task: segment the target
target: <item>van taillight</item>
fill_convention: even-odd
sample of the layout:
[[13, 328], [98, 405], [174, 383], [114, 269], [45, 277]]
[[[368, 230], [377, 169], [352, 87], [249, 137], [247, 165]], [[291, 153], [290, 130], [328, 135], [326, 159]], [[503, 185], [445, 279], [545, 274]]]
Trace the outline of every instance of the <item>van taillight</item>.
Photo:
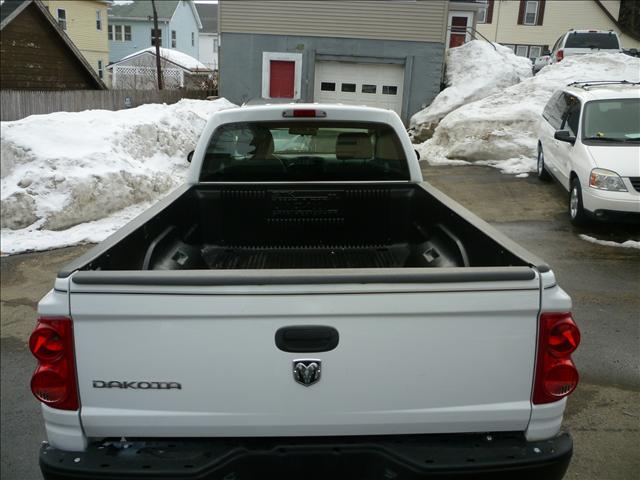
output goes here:
[[580, 332], [570, 313], [544, 313], [540, 315], [537, 356], [533, 395], [532, 400], [534, 404], [543, 404], [557, 401], [565, 397], [574, 391], [579, 381], [579, 376], [576, 368], [570, 356], [580, 344]]
[[39, 361], [31, 380], [31, 391], [37, 399], [50, 407], [65, 410], [77, 410], [79, 406], [76, 379], [72, 319], [65, 317], [40, 317], [29, 339], [29, 347], [34, 357]]
[[558, 50], [556, 53], [556, 59], [559, 63], [564, 57], [564, 53], [563, 50]]

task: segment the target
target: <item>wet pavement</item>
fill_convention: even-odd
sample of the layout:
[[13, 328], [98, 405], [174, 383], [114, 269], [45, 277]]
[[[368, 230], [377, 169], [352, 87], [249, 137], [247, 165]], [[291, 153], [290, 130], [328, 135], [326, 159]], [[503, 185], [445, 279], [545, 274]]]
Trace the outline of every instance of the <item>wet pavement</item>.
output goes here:
[[[556, 184], [542, 184], [535, 178], [516, 178], [491, 168], [474, 166], [424, 167], [425, 178], [437, 187], [546, 261], [551, 265], [560, 285], [573, 297], [575, 317], [582, 331], [582, 344], [575, 356], [583, 381], [569, 401], [565, 424], [574, 437], [576, 451], [566, 479], [620, 480], [634, 478], [640, 470], [640, 456], [637, 445], [640, 440], [640, 250], [610, 247], [589, 243], [578, 237], [580, 233], [606, 240], [621, 241], [629, 239], [640, 240], [640, 228], [620, 225], [598, 225], [578, 230], [569, 224], [566, 212], [566, 193]], [[30, 393], [28, 382], [35, 364], [25, 343], [35, 323], [35, 303], [52, 287], [56, 270], [86, 250], [87, 246], [1, 258], [1, 356], [2, 444], [1, 479], [41, 479], [37, 463], [38, 444], [45, 438], [37, 403]]]

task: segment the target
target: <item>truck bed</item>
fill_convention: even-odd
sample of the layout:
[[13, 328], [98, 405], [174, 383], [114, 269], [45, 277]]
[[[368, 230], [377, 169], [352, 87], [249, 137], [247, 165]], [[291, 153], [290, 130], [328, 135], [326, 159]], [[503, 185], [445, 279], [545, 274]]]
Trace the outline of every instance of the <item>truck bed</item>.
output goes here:
[[381, 184], [241, 184], [235, 185], [203, 184], [181, 188], [61, 272], [63, 277], [76, 270], [126, 271], [177, 270], [373, 269], [427, 269], [451, 267], [484, 267], [529, 266], [535, 263], [526, 252], [429, 185], [402, 182]]

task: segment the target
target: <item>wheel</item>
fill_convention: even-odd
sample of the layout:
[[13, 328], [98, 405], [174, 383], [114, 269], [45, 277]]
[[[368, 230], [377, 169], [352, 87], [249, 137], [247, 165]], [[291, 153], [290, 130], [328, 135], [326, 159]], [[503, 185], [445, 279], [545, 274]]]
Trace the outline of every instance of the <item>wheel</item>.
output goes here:
[[571, 182], [569, 197], [569, 213], [572, 224], [577, 225], [583, 225], [587, 222], [588, 218], [583, 206], [581, 188], [580, 183], [577, 177], [574, 177]]
[[549, 181], [551, 178], [545, 166], [544, 157], [544, 153], [540, 144], [538, 149], [537, 168], [537, 175], [540, 180], [545, 181]]

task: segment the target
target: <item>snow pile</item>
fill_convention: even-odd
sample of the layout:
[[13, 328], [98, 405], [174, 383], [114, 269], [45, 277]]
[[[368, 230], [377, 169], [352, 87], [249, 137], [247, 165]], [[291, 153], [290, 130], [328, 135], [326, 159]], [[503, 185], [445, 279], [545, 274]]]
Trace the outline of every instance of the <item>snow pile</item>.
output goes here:
[[571, 56], [558, 63], [545, 67], [536, 76], [483, 99], [465, 105], [448, 114], [437, 127], [432, 138], [416, 147], [422, 158], [433, 164], [449, 164], [451, 160], [482, 161], [510, 173], [521, 173], [535, 170], [538, 133], [542, 118], [541, 114], [547, 102], [554, 91], [572, 82], [590, 80], [617, 80], [640, 81], [640, 59], [619, 53], [599, 53], [581, 56]]
[[628, 248], [640, 249], [640, 241], [628, 240], [621, 243], [613, 241], [602, 240], [582, 234], [578, 235], [582, 239], [591, 243], [597, 244], [605, 246], [617, 247]]
[[486, 41], [475, 40], [458, 47], [448, 50], [446, 60], [446, 76], [445, 80], [448, 87], [441, 92], [428, 107], [417, 113], [411, 118], [410, 129], [414, 141], [423, 141], [431, 137], [439, 121], [452, 111], [465, 104], [491, 95], [532, 76], [532, 64], [529, 59], [515, 55], [511, 49], [495, 43], [495, 48]]
[[[160, 46], [160, 57], [176, 64], [190, 70], [210, 70], [205, 65], [189, 55], [179, 51], [166, 48]], [[139, 55], [145, 52], [149, 52], [155, 56], [155, 46], [150, 47], [131, 54], [122, 58], [120, 61]]]
[[[99, 241], [155, 201], [183, 182], [188, 166], [186, 155], [195, 145], [208, 117], [216, 111], [235, 106], [224, 99], [209, 101], [184, 99], [174, 105], [148, 104], [133, 109], [116, 111], [90, 110], [74, 113], [62, 112], [33, 116], [17, 121], [1, 123], [0, 144], [1, 171], [0, 224], [2, 231], [2, 253], [52, 248], [87, 241]], [[84, 223], [97, 221], [102, 223], [92, 225]]]

